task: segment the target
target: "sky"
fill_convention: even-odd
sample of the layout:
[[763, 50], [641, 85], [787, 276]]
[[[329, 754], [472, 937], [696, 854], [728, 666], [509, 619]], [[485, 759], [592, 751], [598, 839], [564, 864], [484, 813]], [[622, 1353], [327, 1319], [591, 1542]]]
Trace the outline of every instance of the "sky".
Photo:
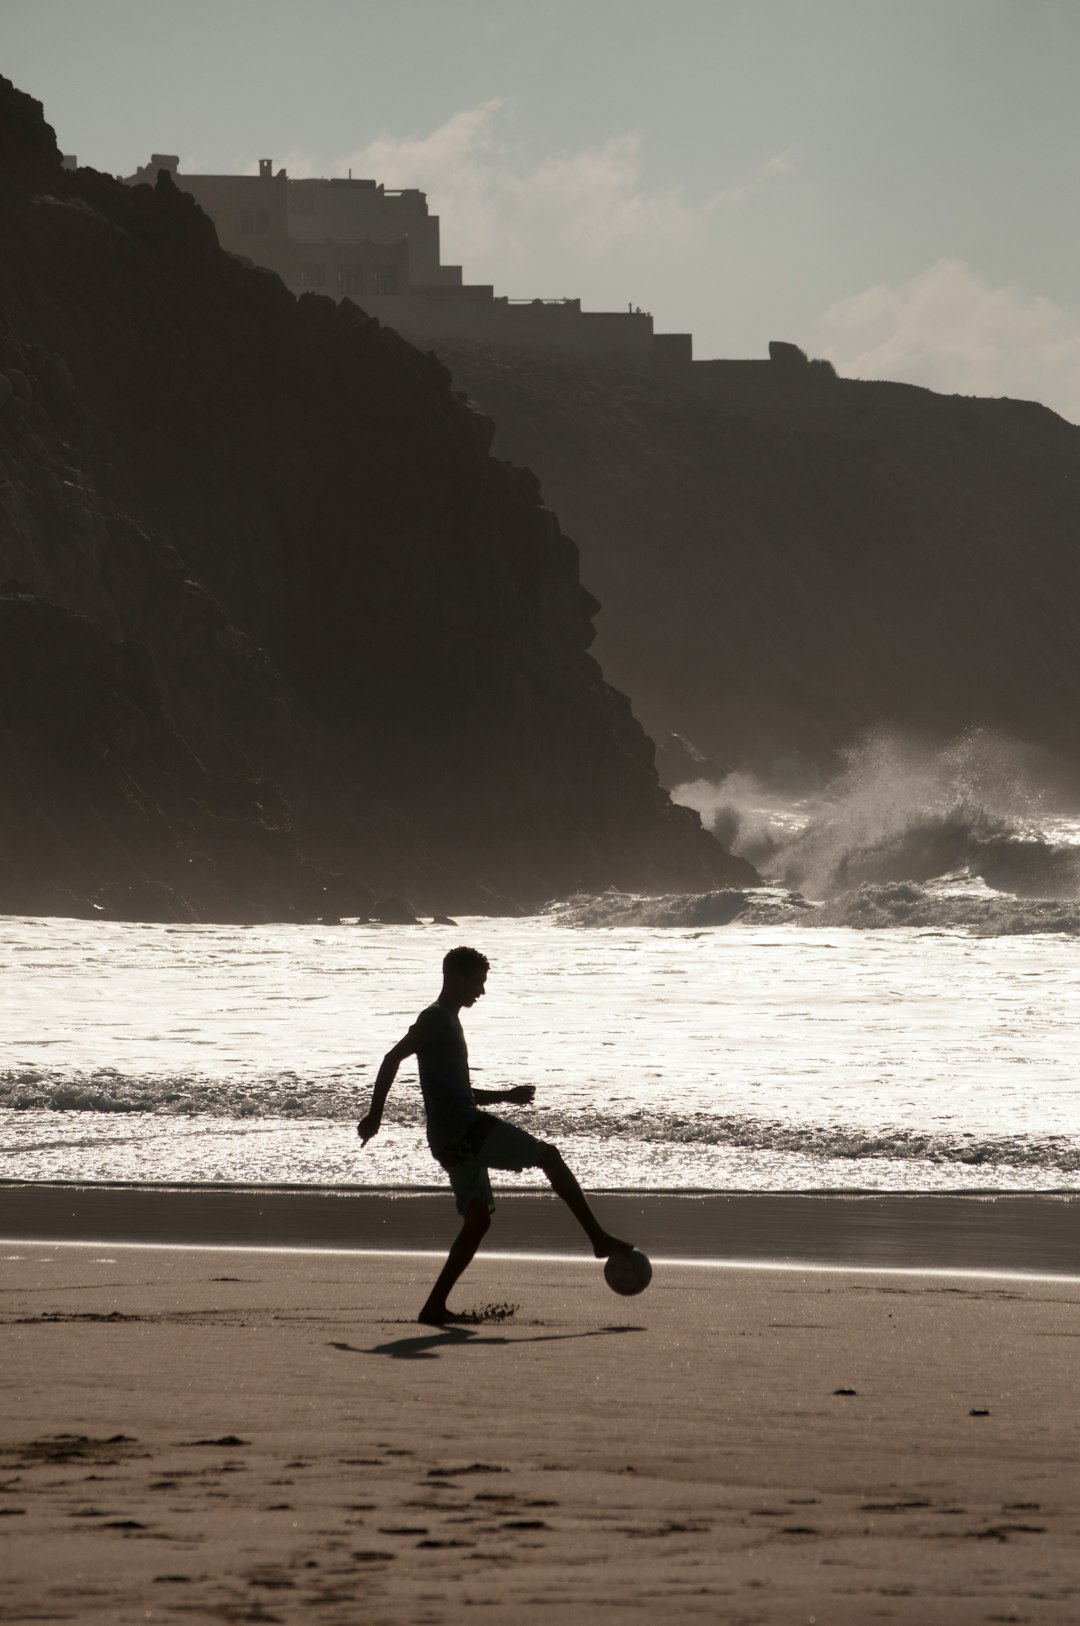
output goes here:
[[297, 176], [347, 174], [423, 189], [442, 221], [443, 261], [513, 297], [579, 296], [587, 309], [646, 308], [660, 331], [692, 331], [696, 357], [764, 357], [770, 339], [791, 340], [848, 376], [896, 378], [955, 393], [1035, 398], [1080, 423], [1080, 0], [509, 0], [0, 0], [0, 71], [42, 102], [64, 151], [99, 169], [128, 175], [154, 151], [180, 154], [182, 169], [218, 173], [249, 171], [263, 156]]

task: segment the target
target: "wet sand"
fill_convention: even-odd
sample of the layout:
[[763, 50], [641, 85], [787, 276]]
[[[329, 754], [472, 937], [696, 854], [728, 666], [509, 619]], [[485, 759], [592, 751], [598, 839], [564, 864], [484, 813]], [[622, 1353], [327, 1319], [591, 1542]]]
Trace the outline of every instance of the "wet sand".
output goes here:
[[475, 1326], [434, 1331], [411, 1322], [435, 1268], [428, 1256], [21, 1243], [0, 1248], [4, 1350], [0, 1460], [1, 1620], [228, 1620], [405, 1623], [560, 1619], [611, 1623], [696, 1620], [780, 1626], [1074, 1621], [1080, 1617], [1080, 1422], [1075, 1402], [1080, 1326], [1080, 1281], [663, 1265], [646, 1295], [629, 1301], [609, 1294], [595, 1263], [507, 1256], [477, 1260], [457, 1301], [490, 1315]]
[[[996, 1270], [1069, 1275], [1080, 1272], [1080, 1195], [827, 1195], [624, 1192], [594, 1194], [595, 1207], [606, 1225], [658, 1258], [827, 1264], [880, 1268]], [[428, 1250], [445, 1251], [459, 1222], [447, 1191], [374, 1191], [370, 1188], [192, 1187], [0, 1183], [0, 1237], [33, 1240], [102, 1240], [211, 1245]], [[564, 1206], [548, 1193], [502, 1190], [486, 1249], [582, 1255], [582, 1236]]]

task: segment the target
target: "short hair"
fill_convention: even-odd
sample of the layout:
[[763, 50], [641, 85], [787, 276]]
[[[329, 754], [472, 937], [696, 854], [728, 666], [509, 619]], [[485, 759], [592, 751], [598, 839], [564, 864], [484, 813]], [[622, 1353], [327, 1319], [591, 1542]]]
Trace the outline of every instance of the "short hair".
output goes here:
[[490, 967], [487, 957], [474, 948], [466, 946], [459, 946], [449, 951], [443, 959], [442, 966], [444, 976], [458, 974], [466, 974], [471, 972], [488, 971]]

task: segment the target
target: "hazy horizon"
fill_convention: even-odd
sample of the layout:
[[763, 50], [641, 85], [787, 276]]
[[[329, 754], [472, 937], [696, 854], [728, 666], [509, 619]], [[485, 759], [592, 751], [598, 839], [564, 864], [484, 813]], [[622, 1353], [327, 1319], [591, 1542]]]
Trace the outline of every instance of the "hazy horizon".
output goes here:
[[693, 331], [696, 356], [764, 356], [770, 338], [790, 339], [852, 376], [900, 378], [947, 392], [1031, 397], [1080, 422], [1080, 302], [1075, 289], [1080, 230], [1072, 204], [1079, 115], [1074, 90], [1080, 9], [1057, 0], [947, 0], [943, 3], [822, 0], [818, 3], [677, 0], [660, 14], [636, 0], [580, 6], [556, 0], [540, 13], [514, 0], [463, 0], [451, 9], [433, 0], [311, 0], [301, 15], [278, 0], [189, 0], [183, 11], [143, 0], [8, 0], [0, 26], [5, 74], [43, 103], [63, 149], [96, 168], [128, 175], [154, 151], [177, 152], [188, 171], [241, 172], [266, 155], [295, 175], [365, 173], [391, 187], [420, 186], [442, 219], [443, 259], [511, 297], [578, 295], [588, 308], [647, 307], [662, 331]]

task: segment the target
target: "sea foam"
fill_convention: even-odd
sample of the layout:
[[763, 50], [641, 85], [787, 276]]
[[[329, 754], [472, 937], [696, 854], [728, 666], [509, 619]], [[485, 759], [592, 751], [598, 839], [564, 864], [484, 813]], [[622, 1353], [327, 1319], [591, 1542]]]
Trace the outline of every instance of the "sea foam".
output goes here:
[[[779, 795], [751, 774], [735, 773], [716, 784], [700, 781], [676, 788], [675, 799], [696, 809], [718, 838], [779, 885], [815, 900], [833, 899], [869, 886], [896, 883], [928, 883], [961, 873], [981, 880], [996, 891], [1030, 899], [1080, 902], [1080, 826], [1063, 819], [1055, 822], [1072, 840], [1048, 835], [1044, 827], [1050, 819], [1042, 790], [1029, 773], [1023, 748], [986, 731], [974, 730], [937, 751], [890, 733], [872, 734], [847, 752], [843, 771], [823, 789], [795, 799]], [[1070, 930], [1066, 914], [1057, 925], [1026, 927], [1019, 913], [1013, 930]], [[956, 924], [977, 924], [978, 910], [968, 918], [957, 916]], [[887, 906], [878, 923], [890, 924]], [[996, 929], [1003, 915], [988, 915]]]

